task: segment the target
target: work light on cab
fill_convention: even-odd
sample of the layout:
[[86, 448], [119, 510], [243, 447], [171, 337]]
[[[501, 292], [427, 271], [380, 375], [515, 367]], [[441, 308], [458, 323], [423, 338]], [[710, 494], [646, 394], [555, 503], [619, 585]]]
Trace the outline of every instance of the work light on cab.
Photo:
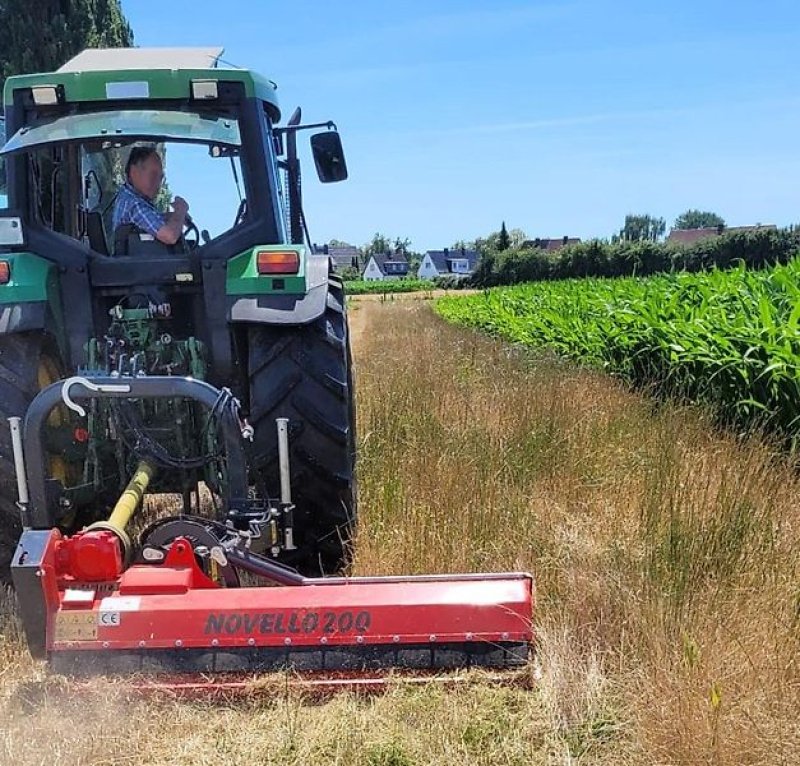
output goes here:
[[262, 275], [287, 274], [296, 274], [299, 270], [299, 252], [292, 250], [288, 251], [258, 251], [256, 257], [258, 274]]

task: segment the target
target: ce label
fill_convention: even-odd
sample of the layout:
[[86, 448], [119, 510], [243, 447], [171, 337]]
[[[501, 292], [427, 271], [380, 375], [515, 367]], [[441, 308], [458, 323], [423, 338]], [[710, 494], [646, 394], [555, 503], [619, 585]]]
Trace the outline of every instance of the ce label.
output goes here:
[[104, 627], [119, 627], [121, 623], [120, 616], [120, 612], [100, 612], [98, 618], [98, 625]]

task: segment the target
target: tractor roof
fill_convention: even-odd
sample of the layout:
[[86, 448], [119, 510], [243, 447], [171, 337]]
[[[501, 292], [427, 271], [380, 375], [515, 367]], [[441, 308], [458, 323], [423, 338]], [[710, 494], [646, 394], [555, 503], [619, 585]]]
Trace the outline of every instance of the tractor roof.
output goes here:
[[242, 81], [247, 96], [259, 98], [267, 104], [273, 121], [281, 119], [274, 82], [249, 70], [220, 65], [223, 48], [134, 48], [88, 49], [77, 55], [55, 72], [9, 77], [6, 82], [3, 102], [8, 106], [13, 105], [13, 90], [42, 86], [63, 86], [64, 98], [67, 102], [93, 101], [108, 101], [128, 97], [127, 93], [136, 93], [136, 98], [149, 99], [185, 99], [189, 97], [192, 80]]
[[217, 68], [224, 49], [220, 46], [211, 48], [124, 48], [86, 49], [59, 68], [57, 72], [75, 72], [168, 69], [196, 69]]

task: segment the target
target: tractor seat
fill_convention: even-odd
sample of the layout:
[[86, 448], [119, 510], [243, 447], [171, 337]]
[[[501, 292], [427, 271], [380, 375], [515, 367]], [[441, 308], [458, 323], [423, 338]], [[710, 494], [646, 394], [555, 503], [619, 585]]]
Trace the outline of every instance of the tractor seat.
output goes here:
[[96, 252], [106, 256], [109, 256], [109, 251], [102, 214], [99, 210], [86, 212], [86, 232], [91, 249]]
[[123, 224], [116, 228], [114, 242], [114, 255], [118, 256], [141, 255], [158, 255], [173, 254], [183, 252], [179, 246], [167, 246], [152, 236], [141, 231], [134, 224]]

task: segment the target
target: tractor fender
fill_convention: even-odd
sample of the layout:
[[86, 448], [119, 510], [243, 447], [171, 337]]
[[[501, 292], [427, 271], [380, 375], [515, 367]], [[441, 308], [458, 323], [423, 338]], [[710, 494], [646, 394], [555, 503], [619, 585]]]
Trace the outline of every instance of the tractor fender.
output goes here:
[[[296, 326], [309, 324], [323, 315], [327, 305], [330, 264], [329, 256], [313, 254], [304, 259], [303, 292], [280, 292], [276, 290], [261, 292], [249, 291], [244, 282], [231, 289], [232, 282], [239, 281], [230, 274], [236, 270], [237, 264], [218, 260], [203, 262], [203, 285], [206, 316], [211, 317], [225, 316], [225, 321], [208, 322], [208, 337], [214, 363], [213, 365], [219, 380], [228, 380], [235, 372], [230, 332], [231, 328], [258, 325]], [[249, 270], [248, 280], [253, 284], [253, 266], [245, 263], [237, 265]]]
[[328, 255], [307, 255], [305, 262], [305, 277], [306, 289], [304, 293], [283, 293], [276, 291], [257, 294], [227, 295], [227, 320], [231, 323], [266, 324], [277, 325], [306, 325], [319, 318], [325, 312], [327, 303], [329, 268], [330, 261]]
[[8, 335], [21, 332], [42, 331], [56, 339], [62, 358], [68, 358], [68, 346], [63, 320], [62, 305], [57, 268], [52, 262], [32, 253], [21, 252], [7, 255], [3, 259], [9, 263], [10, 275], [8, 282], [0, 286], [0, 335]]
[[312, 288], [304, 295], [266, 295], [230, 297], [228, 320], [233, 323], [242, 323], [284, 325], [304, 325], [312, 322], [324, 313], [327, 301], [328, 285], [326, 283]]

